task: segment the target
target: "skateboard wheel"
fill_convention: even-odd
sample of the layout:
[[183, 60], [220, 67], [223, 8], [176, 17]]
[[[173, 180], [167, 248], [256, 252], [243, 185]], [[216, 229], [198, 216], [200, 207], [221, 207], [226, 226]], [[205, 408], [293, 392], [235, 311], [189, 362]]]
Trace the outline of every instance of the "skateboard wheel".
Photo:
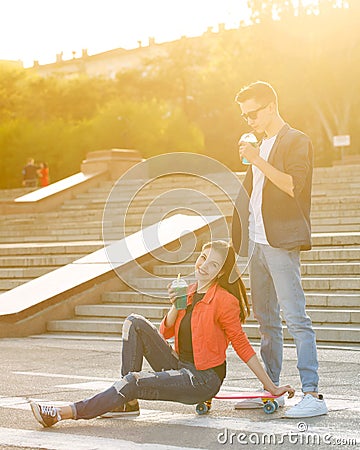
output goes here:
[[276, 409], [275, 403], [268, 401], [264, 404], [264, 412], [267, 414], [272, 414]]
[[277, 410], [279, 407], [279, 405], [277, 401], [275, 399], [273, 402], [275, 406], [275, 410]]
[[204, 403], [198, 403], [196, 407], [196, 413], [199, 415], [203, 415], [207, 413], [208, 413], [209, 409], [208, 406]]

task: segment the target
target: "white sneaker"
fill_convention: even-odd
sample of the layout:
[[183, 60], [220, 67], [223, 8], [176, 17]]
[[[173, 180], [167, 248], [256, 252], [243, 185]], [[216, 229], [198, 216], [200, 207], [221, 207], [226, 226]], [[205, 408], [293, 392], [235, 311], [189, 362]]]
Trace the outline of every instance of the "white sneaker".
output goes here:
[[[234, 407], [234, 409], [238, 410], [243, 409], [254, 409], [263, 408], [264, 404], [260, 396], [259, 398], [247, 399], [242, 400], [236, 403]], [[281, 396], [275, 399], [277, 402], [279, 407], [283, 407], [285, 404], [285, 400], [284, 395]]]
[[327, 414], [328, 410], [322, 395], [320, 393], [319, 398], [316, 398], [310, 394], [306, 394], [301, 401], [284, 413], [285, 417], [290, 418], [300, 418], [313, 417]]

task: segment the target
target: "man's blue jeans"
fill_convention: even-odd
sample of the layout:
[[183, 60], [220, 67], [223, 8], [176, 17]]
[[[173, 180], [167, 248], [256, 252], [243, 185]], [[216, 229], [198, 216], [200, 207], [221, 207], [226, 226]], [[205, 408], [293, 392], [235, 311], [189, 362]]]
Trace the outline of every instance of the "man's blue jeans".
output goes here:
[[305, 310], [306, 301], [301, 282], [300, 261], [300, 253], [298, 249], [290, 250], [275, 248], [268, 245], [260, 244], [250, 241], [249, 250], [250, 259], [249, 266], [251, 295], [254, 314], [260, 325], [261, 341], [261, 353], [267, 372], [274, 383], [278, 385], [281, 371], [283, 354], [283, 338], [280, 312], [281, 308], [289, 332], [294, 339], [296, 347], [298, 362], [297, 367], [300, 374], [303, 392], [318, 391], [318, 364], [315, 333], [312, 327], [312, 323]]
[[[221, 386], [220, 378], [213, 369], [201, 370], [196, 370], [194, 364], [179, 361], [178, 356], [151, 323], [141, 316], [133, 314], [124, 321], [123, 330], [122, 366], [121, 368], [122, 378], [107, 390], [88, 399], [74, 404], [74, 419], [90, 419], [122, 406], [127, 402], [136, 399], [173, 401], [188, 404], [195, 404], [213, 397], [219, 390]], [[142, 371], [143, 357], [148, 361], [154, 372], [148, 372]]]

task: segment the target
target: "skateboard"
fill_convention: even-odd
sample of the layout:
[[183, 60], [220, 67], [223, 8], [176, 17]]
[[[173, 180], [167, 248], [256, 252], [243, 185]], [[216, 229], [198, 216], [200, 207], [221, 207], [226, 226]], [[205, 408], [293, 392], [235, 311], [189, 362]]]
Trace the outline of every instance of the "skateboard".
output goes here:
[[[263, 409], [266, 414], [271, 414], [275, 412], [278, 408], [278, 403], [276, 400], [279, 396], [272, 395], [272, 394], [266, 391], [262, 392], [256, 392], [252, 391], [246, 392], [223, 392], [218, 393], [214, 398], [221, 400], [225, 400], [250, 399], [261, 398], [263, 405]], [[207, 413], [210, 411], [213, 399], [208, 400], [197, 404], [196, 409], [197, 414], [202, 415]]]

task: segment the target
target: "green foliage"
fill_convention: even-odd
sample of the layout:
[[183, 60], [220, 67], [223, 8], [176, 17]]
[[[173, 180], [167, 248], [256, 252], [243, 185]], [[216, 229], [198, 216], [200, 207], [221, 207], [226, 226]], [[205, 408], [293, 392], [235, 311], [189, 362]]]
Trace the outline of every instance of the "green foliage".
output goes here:
[[191, 151], [198, 152], [203, 150], [203, 140], [202, 135], [196, 127], [190, 123], [183, 111], [163, 101], [153, 99], [134, 102], [129, 100], [125, 101], [117, 100], [108, 103], [91, 122], [93, 140], [91, 144], [91, 150], [103, 148], [127, 148], [139, 150], [145, 158], [171, 151]]

